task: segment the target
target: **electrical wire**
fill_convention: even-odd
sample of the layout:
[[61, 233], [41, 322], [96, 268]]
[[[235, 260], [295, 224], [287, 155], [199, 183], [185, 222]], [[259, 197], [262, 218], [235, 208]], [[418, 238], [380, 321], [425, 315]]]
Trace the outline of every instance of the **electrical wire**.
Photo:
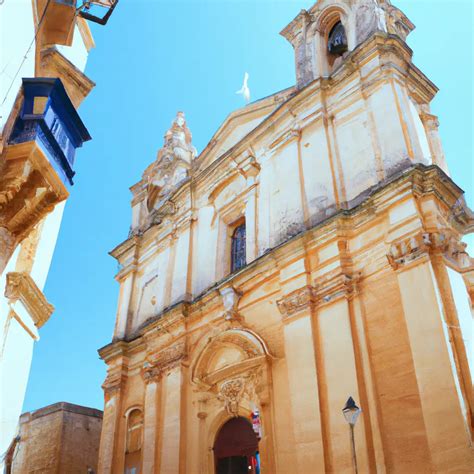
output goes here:
[[25, 54], [19, 67], [14, 75], [9, 87], [3, 100], [0, 106], [3, 106], [10, 92], [17, 77], [23, 66], [32, 47], [36, 40], [40, 30], [48, 8], [50, 4], [51, 0], [47, 0], [47, 3], [43, 11], [43, 13], [37, 27], [37, 30]]

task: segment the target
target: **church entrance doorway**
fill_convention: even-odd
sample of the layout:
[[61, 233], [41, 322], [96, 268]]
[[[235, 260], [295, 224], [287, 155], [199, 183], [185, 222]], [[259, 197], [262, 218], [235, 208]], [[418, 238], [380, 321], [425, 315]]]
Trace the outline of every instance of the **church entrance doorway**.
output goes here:
[[222, 426], [217, 435], [214, 445], [214, 451], [216, 470], [216, 474], [260, 474], [260, 461], [258, 449], [258, 439], [252, 428], [250, 421], [242, 417], [237, 417], [229, 420]]

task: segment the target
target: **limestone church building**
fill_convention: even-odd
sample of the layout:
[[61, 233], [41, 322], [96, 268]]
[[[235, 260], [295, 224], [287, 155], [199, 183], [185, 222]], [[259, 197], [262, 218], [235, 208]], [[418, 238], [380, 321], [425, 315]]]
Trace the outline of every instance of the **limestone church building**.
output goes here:
[[[460, 239], [474, 229], [474, 216], [467, 207], [461, 189], [451, 180], [439, 138], [437, 118], [429, 110], [437, 87], [412, 63], [412, 52], [404, 41], [415, 25], [388, 0], [321, 0], [308, 10], [303, 10], [281, 32], [295, 49], [296, 85], [231, 113], [198, 156], [182, 111], [173, 121], [155, 161], [144, 171], [142, 179], [132, 187], [132, 224], [128, 238], [111, 252], [120, 264], [118, 309], [113, 341], [99, 351], [109, 370], [104, 385], [105, 403], [99, 460], [99, 473], [222, 474], [246, 473], [261, 474], [473, 472], [472, 301], [474, 294], [474, 264]], [[357, 422], [347, 414], [353, 410], [360, 415]]]

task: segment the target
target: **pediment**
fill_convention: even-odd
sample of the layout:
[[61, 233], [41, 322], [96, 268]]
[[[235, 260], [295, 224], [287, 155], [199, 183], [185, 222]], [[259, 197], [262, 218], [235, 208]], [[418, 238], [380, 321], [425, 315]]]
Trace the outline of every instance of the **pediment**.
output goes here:
[[267, 359], [268, 353], [261, 340], [254, 334], [248, 331], [244, 330], [231, 329], [219, 334], [207, 342], [200, 352], [200, 354], [193, 364], [192, 377], [196, 383], [212, 386], [230, 376], [244, 373], [265, 363]]
[[221, 156], [227, 152], [243, 139], [260, 124], [285, 101], [294, 93], [294, 87], [284, 90], [248, 105], [229, 114], [223, 123], [213, 136], [206, 147], [201, 153], [197, 159], [198, 163], [198, 169], [204, 169]]

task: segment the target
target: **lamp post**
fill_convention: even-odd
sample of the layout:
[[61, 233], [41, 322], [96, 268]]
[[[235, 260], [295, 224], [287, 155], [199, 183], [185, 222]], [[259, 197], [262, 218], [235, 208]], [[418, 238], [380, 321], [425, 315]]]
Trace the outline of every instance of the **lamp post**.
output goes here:
[[359, 416], [362, 411], [356, 404], [352, 397], [349, 397], [342, 411], [345, 418], [349, 425], [350, 429], [350, 433], [352, 454], [352, 459], [355, 473], [358, 474], [357, 460], [356, 455], [354, 433], [354, 428], [356, 423]]

